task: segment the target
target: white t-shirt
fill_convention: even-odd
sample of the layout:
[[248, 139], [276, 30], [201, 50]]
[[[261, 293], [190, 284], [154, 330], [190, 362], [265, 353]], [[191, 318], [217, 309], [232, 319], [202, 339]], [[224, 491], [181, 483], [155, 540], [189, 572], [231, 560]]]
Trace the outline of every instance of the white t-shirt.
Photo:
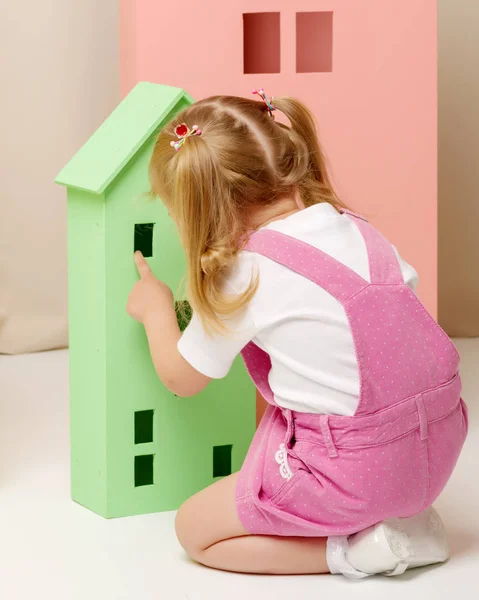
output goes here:
[[[272, 363], [269, 380], [277, 405], [297, 411], [335, 415], [353, 415], [357, 408], [359, 397], [359, 374], [352, 334], [342, 305], [326, 291], [308, 279], [263, 256], [248, 252], [241, 252], [227, 282], [228, 289], [238, 293], [250, 282], [252, 273], [259, 272], [259, 287], [253, 299], [241, 315], [227, 323], [231, 331], [228, 335], [206, 334], [198, 318], [194, 315], [178, 344], [181, 355], [198, 371], [211, 378], [222, 378], [227, 374], [235, 358], [246, 344], [252, 340], [270, 355]], [[298, 212], [282, 220], [273, 222], [265, 227], [299, 239], [322, 250], [370, 281], [368, 258], [364, 241], [355, 223], [345, 215], [340, 215], [330, 204], [319, 204]], [[405, 282], [414, 290], [417, 284], [417, 275], [414, 269], [398, 257]]]

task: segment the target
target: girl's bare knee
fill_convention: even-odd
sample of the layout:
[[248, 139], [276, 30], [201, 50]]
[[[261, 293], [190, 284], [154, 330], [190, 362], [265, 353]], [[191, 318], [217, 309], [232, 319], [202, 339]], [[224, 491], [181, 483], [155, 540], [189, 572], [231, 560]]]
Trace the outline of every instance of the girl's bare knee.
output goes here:
[[217, 482], [188, 499], [179, 509], [176, 517], [175, 528], [177, 537], [180, 544], [189, 556], [196, 561], [205, 564], [209, 548], [223, 540], [246, 534], [239, 522], [234, 499], [236, 475], [233, 475]]
[[175, 521], [175, 529], [178, 541], [187, 554], [193, 559], [198, 560], [205, 548], [204, 548], [200, 538], [198, 524], [198, 513], [195, 507], [194, 497], [186, 501], [178, 510]]

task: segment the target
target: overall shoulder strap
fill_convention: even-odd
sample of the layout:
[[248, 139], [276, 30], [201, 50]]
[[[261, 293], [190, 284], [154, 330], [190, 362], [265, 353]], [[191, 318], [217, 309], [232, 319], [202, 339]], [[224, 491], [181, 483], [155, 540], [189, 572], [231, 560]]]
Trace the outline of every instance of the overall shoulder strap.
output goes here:
[[385, 284], [398, 284], [404, 282], [399, 262], [392, 246], [385, 237], [361, 216], [348, 210], [343, 209], [341, 212], [351, 217], [357, 225], [359, 230], [365, 241], [368, 255], [371, 283], [376, 284], [380, 283]]
[[269, 383], [269, 374], [272, 366], [270, 356], [253, 342], [249, 342], [243, 349], [241, 353], [243, 359], [247, 370], [253, 382], [260, 393], [267, 402], [274, 405], [274, 395]]
[[309, 279], [324, 289], [343, 304], [353, 296], [370, 284], [352, 270], [322, 251], [300, 240], [270, 229], [263, 229], [253, 234], [250, 238], [244, 249], [253, 252], [260, 254], [276, 262]]

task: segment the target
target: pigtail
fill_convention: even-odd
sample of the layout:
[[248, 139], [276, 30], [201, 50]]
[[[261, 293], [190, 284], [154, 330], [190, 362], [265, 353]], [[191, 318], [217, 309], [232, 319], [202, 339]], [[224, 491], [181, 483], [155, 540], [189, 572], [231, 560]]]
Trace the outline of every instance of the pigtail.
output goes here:
[[286, 128], [289, 132], [290, 139], [296, 148], [296, 156], [304, 159], [299, 165], [294, 165], [288, 175], [298, 185], [303, 202], [307, 206], [320, 202], [327, 202], [338, 208], [343, 208], [344, 206], [335, 193], [328, 171], [325, 157], [320, 146], [316, 127], [313, 115], [304, 104], [295, 98], [287, 97], [274, 98], [274, 106], [287, 117], [290, 123], [290, 128]]
[[238, 252], [238, 238], [242, 229], [241, 220], [226, 199], [230, 190], [222, 184], [222, 179], [212, 154], [212, 148], [208, 144], [208, 133], [206, 127], [206, 132], [196, 139], [190, 138], [178, 154], [174, 181], [173, 200], [175, 213], [186, 256], [188, 277], [187, 282], [187, 296], [190, 300], [192, 308], [200, 317], [206, 330], [216, 330], [224, 333], [227, 329], [222, 318], [242, 308], [254, 295], [257, 284], [254, 283], [239, 296], [228, 296], [223, 288], [224, 277]]

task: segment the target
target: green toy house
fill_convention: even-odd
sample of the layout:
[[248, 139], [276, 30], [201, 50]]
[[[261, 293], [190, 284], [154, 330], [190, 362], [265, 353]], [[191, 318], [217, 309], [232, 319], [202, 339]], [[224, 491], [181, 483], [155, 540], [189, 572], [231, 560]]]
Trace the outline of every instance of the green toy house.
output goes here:
[[155, 274], [176, 291], [184, 274], [184, 257], [175, 226], [161, 202], [144, 196], [149, 189], [147, 167], [157, 133], [177, 112], [190, 104], [192, 99], [181, 89], [149, 83], [139, 83], [60, 173], [55, 182], [67, 186], [68, 204], [71, 442], [71, 483], [73, 500], [108, 518], [175, 509], [189, 496], [215, 480], [240, 468], [255, 429], [255, 393], [243, 366], [238, 360], [225, 380], [212, 382], [199, 396], [187, 399], [177, 398], [161, 384], [152, 365], [143, 328], [126, 315], [125, 308], [127, 297], [137, 276], [133, 258], [134, 249], [142, 250]]

